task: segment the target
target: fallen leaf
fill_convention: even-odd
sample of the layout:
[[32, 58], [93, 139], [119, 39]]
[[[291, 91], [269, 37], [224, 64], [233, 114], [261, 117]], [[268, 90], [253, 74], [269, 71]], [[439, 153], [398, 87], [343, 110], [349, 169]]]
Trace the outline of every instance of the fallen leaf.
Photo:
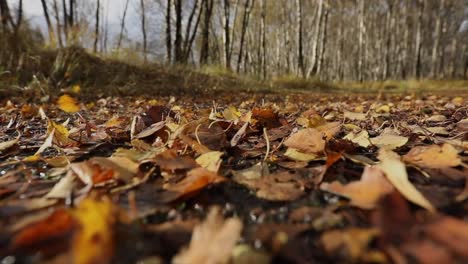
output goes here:
[[375, 167], [366, 167], [359, 181], [352, 182], [344, 185], [337, 181], [330, 183], [322, 183], [319, 189], [330, 192], [349, 198], [352, 205], [354, 205], [364, 209], [374, 209], [380, 198], [387, 194], [391, 193], [394, 189], [392, 185], [386, 180], [383, 172], [379, 168], [374, 166]]
[[371, 249], [371, 242], [376, 238], [379, 233], [378, 229], [371, 228], [367, 229], [361, 228], [349, 228], [342, 230], [334, 230], [326, 232], [321, 236], [322, 244], [329, 255], [340, 255], [348, 261], [357, 262], [364, 262], [381, 263], [386, 262], [386, 258], [383, 252], [376, 251]]
[[111, 201], [107, 200], [100, 201], [89, 198], [83, 200], [73, 212], [73, 216], [77, 221], [79, 228], [72, 241], [72, 249], [73, 263], [77, 264], [106, 263], [110, 263], [114, 250], [114, 240], [113, 227], [116, 221], [114, 206]]
[[242, 222], [237, 218], [231, 218], [224, 220], [219, 208], [213, 207], [209, 212], [207, 217], [204, 222], [194, 228], [194, 229], [190, 243], [187, 249], [181, 251], [172, 259], [172, 263], [176, 264], [197, 263], [227, 263], [231, 256], [232, 251], [240, 237], [242, 229]]
[[73, 216], [69, 212], [68, 210], [62, 209], [57, 209], [49, 216], [44, 219], [34, 222], [19, 231], [12, 240], [9, 247], [10, 251], [15, 252], [28, 252], [31, 254], [41, 253], [45, 256], [52, 256], [64, 250], [69, 246], [69, 242], [72, 235], [76, 228], [76, 222]]
[[357, 133], [351, 132], [343, 138], [351, 141], [357, 144], [362, 147], [368, 147], [371, 143], [368, 132], [365, 130], [360, 131], [362, 132]]
[[5, 141], [0, 143], [0, 152], [1, 152], [10, 148], [18, 143], [21, 136], [22, 135], [18, 135], [15, 139], [7, 141]]
[[180, 181], [176, 183], [165, 186], [167, 193], [161, 197], [161, 202], [169, 202], [180, 199], [185, 197], [189, 197], [197, 193], [210, 184], [214, 184], [222, 182], [226, 180], [225, 178], [219, 175], [204, 168], [199, 167], [191, 170], [187, 173], [187, 176]]
[[60, 109], [68, 113], [74, 113], [79, 111], [80, 109], [80, 108], [76, 100], [72, 97], [69, 95], [65, 94], [61, 96], [60, 96], [57, 102]]
[[370, 138], [371, 143], [376, 146], [380, 148], [384, 148], [392, 150], [396, 148], [400, 147], [404, 145], [408, 142], [408, 138], [396, 134], [394, 131], [390, 130], [384, 130], [381, 135], [378, 136], [373, 138]]
[[437, 168], [454, 167], [459, 166], [462, 162], [458, 155], [458, 151], [451, 145], [446, 143], [442, 145], [419, 146], [412, 148], [407, 154], [403, 156], [403, 161], [418, 166], [426, 168]]
[[221, 157], [223, 154], [223, 152], [215, 151], [211, 151], [201, 155], [195, 160], [200, 166], [205, 168], [210, 171], [217, 173], [222, 162]]
[[351, 120], [353, 120], [362, 121], [367, 120], [367, 114], [363, 113], [359, 113], [355, 112], [344, 111], [344, 118]]
[[378, 166], [385, 174], [387, 178], [392, 184], [405, 198], [414, 203], [432, 212], [435, 212], [435, 209], [432, 205], [414, 186], [408, 179], [407, 171], [403, 162], [401, 161], [399, 155], [390, 150], [381, 149], [378, 157], [381, 162]]
[[284, 154], [287, 157], [292, 160], [299, 161], [303, 161], [307, 162], [315, 160], [319, 157], [318, 155], [311, 153], [303, 153], [294, 148], [290, 148], [292, 147], [288, 148]]
[[324, 134], [318, 130], [313, 128], [308, 128], [297, 131], [299, 132], [292, 135], [287, 139], [285, 140], [284, 145], [298, 150], [304, 153], [318, 153], [324, 151], [325, 145]]
[[61, 178], [59, 182], [55, 184], [53, 188], [45, 195], [45, 199], [46, 198], [65, 199], [71, 197], [74, 185], [74, 181], [76, 177], [74, 173], [70, 171], [62, 178]]
[[342, 126], [340, 122], [332, 122], [330, 123], [326, 123], [322, 125], [316, 127], [317, 130], [323, 133], [324, 133], [326, 139], [329, 140], [333, 138], [341, 129]]

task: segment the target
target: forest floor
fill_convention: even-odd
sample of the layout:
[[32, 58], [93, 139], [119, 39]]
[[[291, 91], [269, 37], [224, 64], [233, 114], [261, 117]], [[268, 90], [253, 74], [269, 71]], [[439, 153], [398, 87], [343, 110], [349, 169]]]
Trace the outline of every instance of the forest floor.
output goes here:
[[44, 54], [24, 62], [23, 68], [14, 75], [6, 71], [0, 75], [0, 259], [2, 263], [335, 263], [462, 263], [468, 261], [468, 154], [468, 132], [467, 81], [395, 81], [333, 84], [287, 77], [263, 83], [212, 69], [197, 71], [181, 67], [168, 68], [154, 64], [144, 68], [92, 56], [77, 47], [61, 51]]
[[78, 89], [73, 89], [59, 97], [36, 98], [28, 103], [28, 97], [9, 98], [0, 101], [0, 260], [4, 263], [358, 263], [463, 263], [468, 261], [468, 154], [468, 121], [467, 92], [424, 94], [379, 93], [367, 94], [333, 93], [215, 93], [203, 95], [127, 97], [115, 96], [95, 98], [78, 94]]

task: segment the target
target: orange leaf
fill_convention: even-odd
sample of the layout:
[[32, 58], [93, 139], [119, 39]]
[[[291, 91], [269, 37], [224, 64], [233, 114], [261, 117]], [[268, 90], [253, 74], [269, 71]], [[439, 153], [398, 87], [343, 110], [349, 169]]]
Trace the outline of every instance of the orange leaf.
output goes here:
[[64, 250], [68, 245], [69, 236], [73, 233], [76, 223], [71, 214], [66, 209], [58, 209], [46, 218], [31, 224], [20, 231], [14, 238], [11, 243], [10, 248], [13, 251], [24, 251], [34, 253], [39, 252], [44, 255], [49, 256], [54, 255]]

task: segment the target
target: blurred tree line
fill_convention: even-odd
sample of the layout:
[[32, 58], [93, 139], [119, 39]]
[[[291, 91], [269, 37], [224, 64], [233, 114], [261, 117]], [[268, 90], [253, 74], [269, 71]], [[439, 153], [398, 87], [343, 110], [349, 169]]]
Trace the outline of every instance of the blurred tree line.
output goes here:
[[[123, 0], [124, 7], [118, 19], [118, 30], [109, 30], [108, 6], [113, 0], [40, 0], [48, 33], [45, 39], [40, 36], [40, 31], [32, 28], [22, 13], [26, 3], [21, 0], [12, 1], [0, 0], [1, 28], [0, 35], [1, 39], [0, 64], [10, 69], [19, 63], [22, 53], [42, 47], [56, 48], [79, 45], [97, 54], [128, 60], [128, 56], [138, 57], [144, 63], [156, 62], [160, 63], [190, 65], [196, 67], [215, 66], [224, 71], [230, 71], [263, 79], [285, 76], [308, 78], [318, 77], [323, 80], [348, 81], [384, 80], [389, 79], [468, 79], [468, 0], [249, 0]], [[130, 20], [128, 15], [130, 7], [138, 15], [138, 19]]]

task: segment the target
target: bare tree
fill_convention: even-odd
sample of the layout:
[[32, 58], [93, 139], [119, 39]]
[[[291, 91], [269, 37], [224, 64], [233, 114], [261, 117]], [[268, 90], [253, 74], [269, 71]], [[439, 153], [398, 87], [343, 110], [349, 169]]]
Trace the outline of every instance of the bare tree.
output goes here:
[[146, 12], [144, 0], [140, 0], [141, 18], [141, 27], [143, 38], [143, 53], [144, 63], [147, 63], [147, 41], [146, 22]]
[[305, 78], [306, 76], [306, 71], [304, 62], [303, 45], [303, 17], [302, 4], [302, 0], [296, 0], [296, 14], [297, 24], [296, 29], [297, 33], [298, 53], [298, 68], [301, 73], [302, 77]]
[[241, 34], [239, 46], [239, 51], [238, 55], [236, 72], [238, 73], [240, 72], [240, 68], [244, 51], [244, 47], [245, 37], [248, 25], [249, 25], [249, 21], [250, 13], [251, 13], [254, 2], [253, 1], [255, 0], [245, 0], [244, 5], [244, 11], [241, 30]]
[[206, 64], [208, 63], [209, 53], [210, 48], [209, 41], [211, 22], [212, 13], [213, 9], [213, 4], [214, 4], [213, 0], [204, 0], [203, 2], [203, 6], [204, 18], [202, 30], [202, 41], [200, 55], [200, 64]]
[[174, 58], [176, 63], [182, 63], [183, 61], [183, 52], [182, 47], [183, 43], [182, 34], [182, 22], [183, 18], [182, 13], [182, 0], [174, 0], [174, 9], [176, 18], [176, 22], [174, 46]]
[[166, 50], [167, 55], [166, 57], [167, 61], [170, 65], [172, 58], [172, 34], [171, 27], [172, 7], [172, 0], [167, 0], [166, 5], [166, 12], [165, 16], [166, 28]]
[[123, 37], [123, 33], [125, 28], [125, 22], [128, 8], [129, 0], [126, 0], [122, 17], [120, 23], [120, 30], [118, 38], [117, 47], [117, 54], [120, 50]]
[[96, 10], [95, 17], [95, 36], [93, 48], [93, 52], [96, 53], [97, 53], [97, 49], [99, 36], [99, 30], [100, 12], [100, 0], [97, 0]]
[[431, 71], [430, 75], [432, 78], [436, 78], [438, 74], [438, 56], [440, 43], [441, 27], [441, 17], [444, 10], [445, 2], [445, 0], [441, 0], [439, 4], [439, 8], [438, 13], [436, 16], [435, 30], [434, 35], [434, 43], [432, 48], [431, 65]]
[[[201, 21], [201, 5], [199, 4], [200, 0], [195, 0], [193, 7], [190, 13], [186, 29], [183, 48], [183, 63], [187, 63], [192, 50], [192, 47], [198, 30], [200, 19]], [[193, 20], [196, 14], [196, 19], [195, 23], [192, 29], [192, 26]]]
[[41, 0], [41, 2], [48, 30], [49, 41], [50, 45], [54, 46], [56, 43], [54, 31], [49, 14], [49, 13], [46, 1], [45, 0]]
[[223, 11], [224, 9], [223, 16], [223, 29], [224, 29], [223, 33], [224, 59], [224, 64], [226, 69], [230, 69], [231, 68], [230, 61], [231, 61], [230, 54], [230, 11], [231, 7], [230, 4], [230, 0], [223, 0]]

